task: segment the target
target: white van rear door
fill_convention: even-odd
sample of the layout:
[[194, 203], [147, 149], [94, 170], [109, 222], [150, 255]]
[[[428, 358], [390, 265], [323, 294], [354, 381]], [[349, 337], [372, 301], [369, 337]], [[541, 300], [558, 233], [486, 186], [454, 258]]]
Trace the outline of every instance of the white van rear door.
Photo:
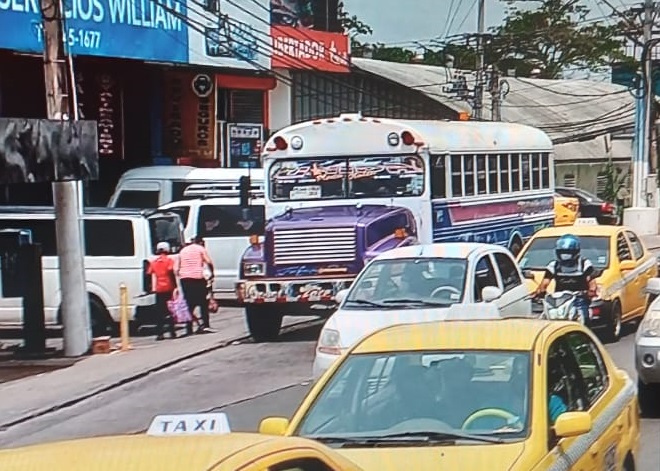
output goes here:
[[119, 183], [109, 204], [110, 207], [125, 208], [148, 209], [153, 209], [158, 207], [164, 198], [163, 191], [163, 183], [157, 180], [127, 180]]
[[202, 204], [199, 208], [196, 233], [204, 238], [209, 254], [213, 260], [215, 269], [214, 290], [216, 297], [232, 300], [235, 296], [235, 283], [238, 279], [240, 261], [243, 253], [248, 247], [251, 234], [264, 235], [264, 204], [252, 205], [248, 211], [235, 204]]

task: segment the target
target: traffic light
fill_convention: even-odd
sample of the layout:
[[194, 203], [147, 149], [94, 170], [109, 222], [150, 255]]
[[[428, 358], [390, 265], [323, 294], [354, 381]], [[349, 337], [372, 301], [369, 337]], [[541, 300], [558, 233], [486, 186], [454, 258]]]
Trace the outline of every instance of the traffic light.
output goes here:
[[248, 207], [249, 205], [251, 185], [251, 181], [249, 176], [241, 176], [239, 180], [239, 191], [240, 203], [241, 207]]

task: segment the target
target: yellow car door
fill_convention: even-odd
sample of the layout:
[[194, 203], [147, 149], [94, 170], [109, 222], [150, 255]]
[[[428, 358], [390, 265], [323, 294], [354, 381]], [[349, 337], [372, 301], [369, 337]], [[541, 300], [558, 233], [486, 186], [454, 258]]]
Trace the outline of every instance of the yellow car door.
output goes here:
[[[636, 267], [628, 240], [624, 234], [623, 229], [616, 234], [615, 246], [616, 248], [616, 255], [612, 261], [613, 279], [609, 280], [620, 294], [622, 320], [629, 319], [639, 306], [639, 294], [634, 289], [633, 280], [635, 276], [635, 272], [634, 267]], [[611, 288], [610, 285], [605, 288]]]
[[632, 286], [631, 291], [633, 297], [634, 309], [630, 312], [630, 317], [643, 316], [646, 310], [648, 294], [644, 292], [646, 285], [649, 279], [656, 276], [658, 271], [656, 259], [644, 246], [640, 239], [634, 231], [626, 229], [625, 234], [629, 242], [631, 248], [632, 256], [637, 265], [634, 275], [631, 279]]

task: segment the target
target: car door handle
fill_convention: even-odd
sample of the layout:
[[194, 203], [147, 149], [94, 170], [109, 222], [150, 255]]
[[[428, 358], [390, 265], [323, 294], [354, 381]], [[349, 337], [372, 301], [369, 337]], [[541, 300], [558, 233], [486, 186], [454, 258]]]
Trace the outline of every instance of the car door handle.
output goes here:
[[599, 448], [598, 444], [595, 444], [590, 447], [589, 451], [592, 457], [596, 457], [599, 453]]

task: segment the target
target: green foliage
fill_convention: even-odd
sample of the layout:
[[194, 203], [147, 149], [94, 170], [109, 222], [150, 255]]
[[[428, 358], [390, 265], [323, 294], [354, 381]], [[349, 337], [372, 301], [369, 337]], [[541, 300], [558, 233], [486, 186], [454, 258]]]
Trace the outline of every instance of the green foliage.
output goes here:
[[359, 19], [356, 15], [352, 15], [347, 11], [343, 2], [338, 2], [338, 17], [341, 24], [345, 31], [349, 36], [352, 48], [359, 50], [363, 49], [365, 45], [356, 39], [357, 36], [368, 36], [372, 34], [373, 30], [370, 26]]
[[615, 167], [611, 159], [610, 158], [604, 169], [606, 180], [605, 188], [601, 197], [606, 201], [612, 202], [616, 201], [619, 189], [625, 182], [626, 176], [620, 169]]
[[[493, 38], [487, 49], [488, 62], [498, 62], [501, 69], [515, 68], [519, 75], [527, 75], [535, 67], [541, 68], [541, 78], [559, 78], [563, 70], [570, 66], [580, 66], [586, 68], [598, 68], [624, 59], [623, 48], [623, 41], [620, 37], [619, 25], [615, 24], [608, 25], [588, 20], [590, 9], [584, 5], [584, 0], [503, 0], [508, 4], [507, 15], [502, 25], [492, 29]], [[526, 8], [520, 9], [518, 4], [524, 4]], [[538, 6], [530, 9], [530, 4]]]

